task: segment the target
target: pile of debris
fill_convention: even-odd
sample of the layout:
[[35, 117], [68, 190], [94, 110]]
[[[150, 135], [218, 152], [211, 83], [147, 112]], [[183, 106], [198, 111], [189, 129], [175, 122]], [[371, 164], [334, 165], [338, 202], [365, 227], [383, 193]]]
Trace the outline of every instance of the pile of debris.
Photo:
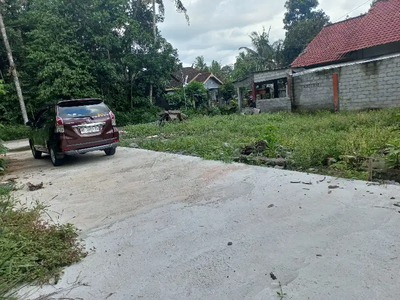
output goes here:
[[269, 157], [267, 155], [268, 150], [271, 150], [266, 140], [259, 140], [250, 145], [247, 145], [241, 149], [241, 155], [237, 158], [234, 159], [234, 161], [248, 164], [257, 165], [261, 165], [273, 167], [281, 169], [287, 169], [287, 160], [283, 158]]
[[178, 110], [171, 110], [167, 111], [167, 110], [159, 114], [160, 117], [159, 122], [160, 125], [164, 124], [166, 122], [172, 122], [177, 121], [181, 122], [188, 119], [188, 116]]

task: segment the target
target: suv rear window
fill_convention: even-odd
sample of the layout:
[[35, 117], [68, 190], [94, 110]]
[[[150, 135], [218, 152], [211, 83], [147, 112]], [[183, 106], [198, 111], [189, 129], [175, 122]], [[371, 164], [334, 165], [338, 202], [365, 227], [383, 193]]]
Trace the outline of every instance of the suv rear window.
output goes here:
[[58, 113], [61, 118], [70, 118], [91, 117], [98, 117], [106, 115], [111, 111], [109, 109], [103, 102], [94, 100], [92, 101], [71, 101], [58, 104]]

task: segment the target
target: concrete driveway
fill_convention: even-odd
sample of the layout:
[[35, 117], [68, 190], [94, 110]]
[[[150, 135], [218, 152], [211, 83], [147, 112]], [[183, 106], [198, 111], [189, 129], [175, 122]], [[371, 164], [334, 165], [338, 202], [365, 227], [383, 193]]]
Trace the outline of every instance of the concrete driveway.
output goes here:
[[25, 299], [35, 299], [42, 295], [52, 295], [48, 299], [146, 299], [150, 300], [205, 299], [278, 299], [279, 280], [287, 299], [335, 299], [400, 299], [399, 271], [400, 267], [400, 208], [393, 205], [400, 200], [400, 187], [370, 185], [365, 182], [330, 178], [287, 171], [202, 160], [197, 158], [123, 148], [119, 148], [115, 157], [106, 157], [100, 152], [70, 158], [65, 166], [54, 168], [48, 157], [34, 161], [29, 152], [11, 153], [12, 163], [10, 177], [17, 177], [20, 183], [43, 183], [45, 188], [31, 193], [25, 188], [15, 194], [24, 201], [40, 200], [47, 204], [54, 220], [73, 223], [81, 229], [87, 248], [95, 248], [83, 262], [66, 269], [65, 274], [57, 285], [24, 290]]

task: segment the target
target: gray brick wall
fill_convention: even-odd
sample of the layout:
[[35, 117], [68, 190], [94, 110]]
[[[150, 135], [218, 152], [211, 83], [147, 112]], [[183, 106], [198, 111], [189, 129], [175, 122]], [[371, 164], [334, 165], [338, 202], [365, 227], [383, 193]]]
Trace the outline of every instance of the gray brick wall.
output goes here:
[[260, 109], [262, 113], [268, 113], [282, 111], [291, 111], [291, 100], [288, 98], [274, 98], [276, 99], [257, 100], [256, 104], [258, 109]]
[[361, 110], [371, 108], [383, 108], [396, 106], [400, 106], [400, 57], [346, 67], [343, 67], [339, 76], [339, 104], [341, 110]]
[[333, 100], [333, 86], [332, 73], [339, 73], [339, 106], [340, 110], [361, 110], [371, 108], [383, 108], [396, 106], [400, 106], [400, 57], [378, 61], [342, 67], [340, 68], [294, 77], [294, 97], [293, 104], [295, 108], [307, 110], [334, 109]]
[[304, 75], [296, 77], [294, 77], [294, 101], [293, 103], [294, 109], [311, 111], [316, 110], [334, 110], [333, 98], [332, 79], [333, 70], [327, 70], [329, 71], [318, 72]]

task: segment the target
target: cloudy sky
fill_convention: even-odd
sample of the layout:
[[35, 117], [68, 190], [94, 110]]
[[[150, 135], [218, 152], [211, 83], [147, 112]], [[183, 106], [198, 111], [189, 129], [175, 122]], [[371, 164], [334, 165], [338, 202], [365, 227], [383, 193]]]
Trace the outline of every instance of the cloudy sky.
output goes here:
[[[235, 62], [239, 47], [251, 45], [248, 35], [253, 31], [261, 31], [263, 26], [267, 29], [271, 27], [270, 37], [272, 42], [284, 38], [283, 21], [285, 10], [284, 6], [285, 0], [182, 0], [188, 11], [191, 25], [187, 26], [184, 15], [175, 12], [172, 0], [164, 0], [166, 11], [165, 23], [159, 25], [162, 34], [174, 47], [178, 49], [180, 58], [185, 66], [190, 66], [197, 56], [203, 55], [208, 65], [213, 59], [225, 64], [231, 64]], [[345, 19], [347, 15], [351, 17], [367, 12], [373, 0], [358, 0], [320, 0], [320, 6], [330, 18], [332, 22]]]

